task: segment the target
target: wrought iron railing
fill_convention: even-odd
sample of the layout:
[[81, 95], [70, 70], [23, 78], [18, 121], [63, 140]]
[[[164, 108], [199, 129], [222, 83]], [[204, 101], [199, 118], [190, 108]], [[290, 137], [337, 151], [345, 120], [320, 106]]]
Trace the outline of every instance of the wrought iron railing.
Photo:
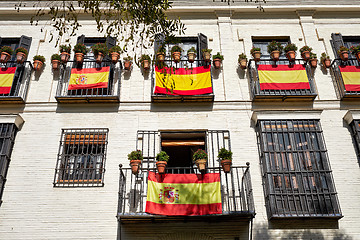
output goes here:
[[[317, 95], [315, 90], [315, 86], [313, 76], [313, 70], [305, 61], [301, 59], [297, 59], [293, 62], [290, 62], [286, 59], [281, 59], [275, 63], [272, 59], [263, 59], [256, 63], [252, 58], [248, 64], [249, 73], [250, 79], [250, 88], [251, 96], [253, 100], [260, 96], [261, 98], [268, 97], [293, 97], [310, 96], [314, 99]], [[259, 64], [270, 65], [277, 64], [286, 64], [284, 65], [293, 64], [300, 64], [304, 65], [306, 70], [307, 76], [309, 81], [310, 89], [304, 89], [282, 90], [272, 90], [268, 89], [264, 90], [261, 90], [260, 85], [259, 77], [257, 68]]]
[[100, 64], [97, 64], [95, 60], [85, 60], [81, 67], [82, 68], [89, 68], [110, 67], [108, 82], [108, 86], [105, 88], [100, 88], [78, 89], [69, 90], [69, 85], [71, 73], [72, 69], [80, 67], [73, 61], [69, 61], [67, 64], [63, 64], [60, 69], [60, 78], [58, 84], [56, 95], [56, 99], [60, 102], [65, 100], [67, 101], [83, 99], [88, 101], [95, 100], [111, 100], [119, 102], [120, 93], [120, 89], [121, 71], [120, 63], [114, 64], [109, 61], [104, 61]]
[[340, 99], [346, 98], [349, 97], [360, 97], [360, 91], [350, 91], [346, 90], [343, 78], [340, 70], [340, 66], [353, 66], [360, 67], [360, 62], [355, 58], [349, 58], [348, 61], [343, 61], [340, 59], [334, 59], [332, 63], [331, 64], [331, 68], [333, 72], [336, 84]]
[[9, 61], [6, 63], [0, 63], [0, 68], [5, 71], [7, 69], [15, 67], [16, 68], [12, 82], [10, 90], [2, 93], [0, 93], [0, 102], [15, 102], [24, 103], [26, 99], [30, 81], [31, 74], [33, 67], [31, 63], [32, 62], [26, 61], [22, 64], [18, 64], [14, 61]]
[[[255, 212], [249, 166], [249, 162], [246, 166], [233, 166], [231, 172], [227, 174], [222, 171], [220, 167], [207, 168], [207, 172], [212, 173], [220, 173], [221, 179], [221, 190], [223, 215], [235, 215], [249, 218], [254, 217]], [[147, 182], [149, 171], [157, 171], [154, 169], [144, 169], [140, 171], [138, 175], [133, 175], [130, 168], [123, 168], [120, 163], [120, 170], [118, 204], [118, 217], [121, 222], [121, 218], [142, 217], [151, 217], [152, 215], [145, 212], [146, 201], [147, 197]], [[199, 173], [196, 168], [167, 168], [167, 173], [172, 173], [176, 174], [181, 173]]]

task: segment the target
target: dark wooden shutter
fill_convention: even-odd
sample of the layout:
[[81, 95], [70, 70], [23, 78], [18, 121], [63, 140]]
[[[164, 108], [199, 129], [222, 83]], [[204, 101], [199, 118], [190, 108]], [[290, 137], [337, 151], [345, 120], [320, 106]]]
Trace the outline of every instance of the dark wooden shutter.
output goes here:
[[339, 33], [332, 33], [331, 36], [332, 39], [331, 42], [333, 48], [334, 54], [335, 56], [339, 57], [337, 51], [339, 50], [340, 46], [344, 46], [344, 42], [341, 34]]
[[159, 132], [157, 131], [153, 131], [139, 130], [137, 133], [137, 140], [136, 149], [141, 150], [143, 154], [143, 159], [142, 168], [145, 169], [154, 168], [155, 166], [155, 158], [160, 149], [160, 139]]
[[77, 43], [81, 43], [84, 44], [85, 40], [85, 35], [82, 35], [78, 37], [77, 42]]
[[32, 39], [33, 38], [22, 35], [20, 39], [19, 47], [22, 47], [28, 50], [29, 52], [31, 44], [32, 40]]
[[[106, 44], [108, 49], [109, 49], [115, 46], [116, 44], [116, 38], [109, 36], [106, 38]], [[105, 58], [105, 60], [110, 60], [110, 56], [108, 54]]]
[[0, 47], [1, 45], [2, 40], [0, 36]]
[[165, 35], [163, 34], [157, 34], [155, 35], [154, 48], [154, 52], [156, 53], [160, 47], [160, 46], [164, 44], [165, 40]]
[[209, 130], [207, 133], [207, 143], [206, 150], [208, 154], [208, 166], [211, 167], [217, 167], [219, 163], [217, 162], [218, 158], [219, 150], [222, 148], [226, 148], [227, 150], [231, 150], [230, 141], [230, 132], [227, 130]]
[[[204, 49], [208, 48], [207, 36], [203, 35], [205, 34], [199, 33], [198, 36], [198, 50], [197, 48], [198, 52], [197, 53], [199, 57], [197, 57], [201, 60], [203, 60], [202, 51], [202, 49]], [[203, 63], [199, 64], [202, 65], [202, 64]]]

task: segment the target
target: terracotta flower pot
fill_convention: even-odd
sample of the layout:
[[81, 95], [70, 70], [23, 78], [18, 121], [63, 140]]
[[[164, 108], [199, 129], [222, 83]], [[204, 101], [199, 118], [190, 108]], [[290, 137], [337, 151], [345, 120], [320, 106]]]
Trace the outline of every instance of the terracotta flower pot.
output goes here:
[[167, 162], [165, 161], [158, 161], [157, 163], [156, 161], [157, 170], [159, 174], [163, 174], [165, 173], [166, 165], [167, 167]]
[[289, 51], [286, 53], [286, 58], [287, 56], [288, 60], [292, 62], [295, 61], [296, 57], [296, 55], [295, 51]]
[[254, 59], [256, 62], [260, 61], [261, 56], [261, 52], [259, 51], [254, 51], [252, 55]]
[[206, 164], [207, 160], [205, 159], [199, 159], [195, 161], [195, 163], [200, 172], [204, 172], [206, 168]]
[[140, 169], [141, 163], [143, 161], [139, 160], [130, 160], [130, 164], [132, 171], [133, 174], [136, 175], [137, 175]]
[[164, 62], [165, 60], [165, 53], [161, 52], [158, 52], [156, 55], [156, 60], [159, 62]]
[[52, 69], [55, 70], [59, 69], [60, 63], [60, 61], [58, 60], [52, 60]]
[[303, 51], [301, 54], [301, 55], [303, 59], [303, 60], [308, 61], [310, 58], [310, 52], [308, 51]]
[[120, 57], [120, 54], [117, 52], [112, 52], [110, 53], [111, 59], [114, 64], [117, 63]]
[[278, 61], [280, 57], [280, 52], [278, 51], [272, 51], [270, 55], [271, 55], [271, 57], [274, 61]]
[[221, 161], [221, 165], [223, 169], [223, 170], [225, 173], [229, 173], [231, 170], [232, 160], [224, 159], [222, 160]]
[[43, 65], [43, 62], [42, 62], [38, 60], [34, 60], [33, 65], [33, 66], [35, 70], [36, 71], [42, 70], [41, 69]]
[[317, 66], [317, 62], [319, 61], [315, 58], [309, 60], [310, 62], [310, 66], [314, 68], [318, 67]]
[[239, 66], [240, 64], [241, 69], [246, 69], [247, 65], [247, 59], [240, 59]]
[[216, 58], [218, 59], [214, 59], [213, 61], [214, 67], [215, 69], [219, 69], [221, 67], [222, 61], [223, 60]]
[[355, 55], [358, 61], [360, 62], [360, 52], [357, 52]]
[[331, 65], [331, 60], [329, 59], [325, 59], [322, 63], [325, 68], [329, 68]]
[[131, 68], [132, 62], [130, 61], [124, 61], [124, 69], [129, 71]]
[[84, 59], [84, 54], [82, 53], [75, 53], [75, 61], [79, 64], [83, 63]]
[[188, 60], [191, 64], [192, 63], [195, 61], [195, 52], [190, 52], [186, 55], [188, 56]]
[[205, 62], [210, 62], [211, 60], [211, 54], [208, 52], [203, 52], [203, 58]]
[[96, 57], [96, 61], [99, 65], [103, 60], [104, 56], [104, 54], [100, 52], [94, 57]]
[[144, 70], [146, 71], [150, 69], [150, 64], [149, 60], [143, 60], [141, 63]]
[[22, 52], [18, 52], [16, 55], [16, 59], [17, 63], [21, 64], [25, 61], [27, 56], [26, 54]]
[[1, 63], [5, 63], [9, 61], [11, 57], [11, 55], [6, 52], [2, 52], [0, 57], [0, 61]]
[[172, 55], [174, 62], [177, 62], [175, 63], [180, 62], [181, 54], [181, 52], [173, 52]]
[[70, 55], [70, 54], [66, 52], [63, 52], [60, 54], [61, 58], [61, 62], [66, 63], [68, 62]]
[[339, 55], [342, 61], [347, 61], [349, 57], [349, 53], [346, 51], [342, 51], [342, 53], [341, 51]]

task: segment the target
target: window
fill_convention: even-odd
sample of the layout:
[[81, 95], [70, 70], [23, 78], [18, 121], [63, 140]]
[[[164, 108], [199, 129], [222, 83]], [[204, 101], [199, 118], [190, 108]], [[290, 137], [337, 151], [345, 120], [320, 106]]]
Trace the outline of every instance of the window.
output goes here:
[[359, 165], [360, 163], [360, 121], [358, 120], [354, 120], [350, 123], [351, 133], [352, 131], [352, 136], [354, 140], [355, 149], [357, 154]]
[[103, 186], [103, 181], [105, 169], [106, 151], [107, 143], [108, 129], [63, 129], [61, 139], [57, 163], [54, 180], [54, 186]]
[[[331, 36], [332, 39], [331, 42], [333, 49], [335, 57], [336, 56], [339, 58], [338, 52], [337, 51], [339, 50], [340, 46], [344, 46], [350, 49], [351, 46], [356, 46], [360, 44], [360, 36], [342, 36], [342, 34], [338, 33], [333, 33]], [[349, 59], [351, 59], [351, 60], [344, 62], [341, 63], [341, 65], [359, 66], [357, 59], [356, 61], [356, 56], [354, 56], [349, 50]]]
[[257, 130], [259, 142], [259, 147], [266, 204], [269, 218], [296, 217], [327, 217], [342, 218], [340, 210], [330, 167], [319, 121], [317, 120], [259, 120], [257, 124]]
[[11, 153], [13, 148], [15, 137], [17, 130], [17, 128], [15, 124], [9, 124], [4, 123], [0, 124], [0, 206], [2, 202], [1, 200], [6, 180], [7, 173], [10, 161]]
[[[284, 38], [252, 38], [253, 46], [261, 49], [261, 59], [270, 59], [270, 53], [268, 53], [267, 48], [268, 44], [274, 40], [281, 43], [281, 44], [284, 48], [290, 41], [288, 37]], [[285, 55], [283, 53], [281, 56], [280, 54], [280, 59], [287, 59]], [[261, 64], [270, 64], [269, 62], [265, 62]], [[282, 64], [284, 64], [283, 62]]]

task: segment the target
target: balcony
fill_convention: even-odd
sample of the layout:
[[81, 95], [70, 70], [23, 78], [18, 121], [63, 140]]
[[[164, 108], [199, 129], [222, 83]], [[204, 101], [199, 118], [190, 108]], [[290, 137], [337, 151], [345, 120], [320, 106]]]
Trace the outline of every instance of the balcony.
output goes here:
[[24, 104], [26, 100], [29, 85], [30, 81], [31, 72], [33, 68], [31, 62], [26, 61], [22, 64], [18, 64], [13, 61], [9, 61], [6, 63], [0, 63], [0, 76], [7, 78], [6, 82], [2, 83], [0, 90], [0, 103], [7, 103]]
[[[130, 168], [123, 168], [120, 163], [119, 193], [118, 212], [117, 216], [120, 223], [137, 223], [142, 222], [146, 223], [157, 222], [177, 222], [181, 221], [185, 222], [194, 221], [214, 221], [218, 223], [220, 221], [250, 221], [255, 215], [254, 205], [249, 167], [248, 162], [246, 166], [241, 166], [233, 167], [230, 173], [226, 174], [218, 167], [213, 167], [207, 168], [208, 173], [220, 173], [221, 183], [222, 214], [195, 216], [175, 216], [153, 215], [146, 213], [145, 209], [147, 197], [147, 182], [149, 171], [157, 171], [151, 168], [141, 170], [138, 175], [133, 175]], [[167, 173], [179, 174], [182, 173], [199, 173], [197, 169], [192, 168], [167, 168]]]
[[165, 60], [163, 68], [154, 66], [154, 73], [152, 76], [152, 81], [151, 92], [152, 102], [214, 102], [213, 86], [212, 81], [211, 65], [206, 63], [201, 60], [195, 60], [194, 63], [190, 63], [186, 60], [180, 60], [180, 62], [176, 63], [170, 60]]
[[337, 87], [339, 96], [341, 100], [360, 100], [360, 63], [354, 58], [349, 58], [349, 60], [345, 62], [340, 59], [335, 59], [332, 63], [332, 69], [334, 74], [335, 80]]
[[[251, 97], [253, 101], [312, 101], [316, 98], [317, 94], [315, 90], [315, 86], [313, 78], [313, 72], [312, 68], [301, 59], [296, 59], [294, 63], [289, 63], [289, 61], [285, 59], [282, 59], [276, 63], [270, 59], [261, 59], [261, 61], [257, 63], [252, 59], [248, 62], [248, 67], [250, 79], [250, 91]], [[293, 90], [288, 85], [282, 89], [280, 87], [268, 88], [264, 88], [260, 86], [259, 71], [259, 66], [280, 66], [278, 65], [288, 66], [288, 70], [292, 68], [292, 66], [298, 66], [306, 72], [306, 76], [302, 76], [309, 82], [307, 86], [303, 88], [296, 85]], [[285, 83], [291, 82], [292, 77], [285, 76], [282, 81], [279, 79], [278, 83], [283, 84], [285, 79]], [[299, 80], [294, 80], [295, 82]]]
[[[60, 71], [60, 78], [58, 84], [56, 95], [56, 99], [58, 103], [116, 103], [120, 102], [120, 79], [121, 75], [119, 63], [118, 64], [114, 64], [109, 61], [103, 61], [100, 65], [92, 60], [86, 60], [81, 68], [76, 68], [74, 61], [70, 61], [66, 64], [63, 64]], [[73, 84], [70, 84], [71, 80], [74, 81], [71, 74], [77, 74], [78, 78], [76, 80], [77, 83], [84, 81], [83, 87], [78, 87]], [[101, 72], [106, 67], [110, 67], [106, 74], [106, 79], [99, 81], [99, 71]], [[98, 82], [98, 86], [94, 86], [94, 84], [87, 84], [93, 86], [85, 86], [86, 82], [90, 77], [92, 82]], [[88, 70], [84, 78], [80, 79], [81, 75], [84, 71]], [[96, 74], [87, 69], [94, 69], [99, 70]], [[87, 74], [93, 74], [91, 76]]]

